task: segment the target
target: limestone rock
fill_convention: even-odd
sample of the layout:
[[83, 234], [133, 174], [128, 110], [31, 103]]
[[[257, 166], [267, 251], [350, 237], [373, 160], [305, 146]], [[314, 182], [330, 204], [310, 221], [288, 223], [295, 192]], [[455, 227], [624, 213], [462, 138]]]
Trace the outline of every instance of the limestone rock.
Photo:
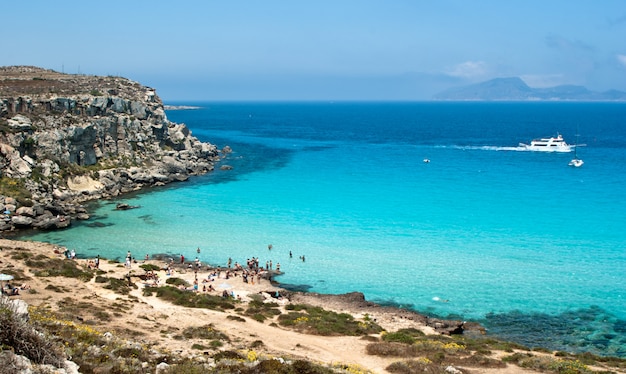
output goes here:
[[[31, 227], [50, 229], [69, 226], [72, 218], [88, 219], [90, 215], [76, 209], [83, 202], [94, 199], [114, 197], [138, 189], [186, 180], [191, 176], [210, 172], [220, 153], [214, 145], [200, 141], [194, 137], [185, 125], [173, 123], [167, 119], [163, 104], [153, 89], [119, 77], [100, 77], [64, 74], [33, 67], [0, 67], [0, 122], [8, 125], [13, 130], [0, 133], [0, 175], [23, 181], [23, 188], [31, 194], [29, 198], [21, 197], [20, 203], [5, 198], [3, 205], [12, 214], [0, 222], [0, 231]], [[37, 86], [14, 84], [16, 76], [24, 80], [37, 79]], [[41, 208], [32, 210], [20, 205], [27, 200]], [[229, 147], [221, 152], [226, 153], [231, 151]]]
[[18, 130], [30, 130], [30, 129], [32, 125], [32, 121], [28, 118], [22, 115], [18, 114], [12, 118], [7, 120], [7, 124], [11, 127]]
[[12, 224], [18, 227], [20, 227], [31, 226], [33, 222], [33, 218], [25, 216], [19, 216], [15, 215], [11, 219]]

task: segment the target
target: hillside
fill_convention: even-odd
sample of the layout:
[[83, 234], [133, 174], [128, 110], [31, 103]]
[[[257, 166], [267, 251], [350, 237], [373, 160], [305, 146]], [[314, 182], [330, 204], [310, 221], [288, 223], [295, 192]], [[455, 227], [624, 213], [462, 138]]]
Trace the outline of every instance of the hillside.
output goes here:
[[564, 85], [546, 88], [530, 88], [522, 79], [515, 77], [510, 78], [498, 78], [475, 84], [449, 89], [442, 92], [434, 96], [433, 100], [458, 101], [626, 101], [626, 92], [614, 90], [603, 92], [593, 92], [582, 86], [568, 85]]
[[89, 217], [80, 203], [93, 199], [114, 197], [124, 193], [147, 187], [185, 180], [190, 176], [210, 172], [219, 158], [219, 152], [214, 145], [201, 142], [193, 136], [185, 125], [173, 123], [167, 119], [162, 101], [153, 89], [124, 78], [64, 74], [35, 67], [14, 66], [0, 68], [0, 212], [4, 212], [0, 225], [0, 232], [27, 228], [50, 229], [68, 227], [73, 219], [85, 219]]

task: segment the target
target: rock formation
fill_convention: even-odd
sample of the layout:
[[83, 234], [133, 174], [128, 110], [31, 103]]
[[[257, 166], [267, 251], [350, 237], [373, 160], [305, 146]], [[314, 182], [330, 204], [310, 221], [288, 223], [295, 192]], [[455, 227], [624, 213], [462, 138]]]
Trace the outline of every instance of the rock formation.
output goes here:
[[88, 219], [87, 211], [79, 204], [88, 200], [113, 197], [143, 188], [178, 181], [213, 170], [214, 164], [220, 153], [214, 145], [201, 142], [193, 136], [186, 126], [168, 121], [162, 102], [153, 89], [124, 78], [64, 74], [35, 67], [0, 67], [0, 214], [0, 231], [28, 228], [50, 229], [67, 227], [73, 219]]

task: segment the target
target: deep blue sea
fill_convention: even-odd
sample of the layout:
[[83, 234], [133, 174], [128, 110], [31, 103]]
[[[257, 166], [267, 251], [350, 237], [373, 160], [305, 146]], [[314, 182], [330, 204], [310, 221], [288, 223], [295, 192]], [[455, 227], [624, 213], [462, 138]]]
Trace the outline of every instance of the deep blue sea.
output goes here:
[[[167, 111], [169, 120], [187, 124], [196, 137], [222, 147], [229, 145], [234, 150], [221, 163], [233, 166], [233, 171], [220, 170], [191, 180], [123, 198], [140, 209], [115, 211], [116, 201], [95, 203], [91, 221], [74, 222], [70, 230], [32, 234], [26, 238], [56, 243], [76, 250], [83, 257], [123, 258], [128, 250], [140, 259], [146, 254], [167, 253], [195, 258], [199, 246], [201, 261], [224, 266], [229, 256], [240, 263], [253, 256], [279, 263], [285, 274], [276, 279], [287, 287], [322, 293], [363, 292], [369, 301], [409, 308], [430, 315], [482, 322], [491, 334], [531, 346], [626, 357], [626, 105], [617, 103], [421, 103], [173, 103], [201, 106], [195, 110]], [[572, 154], [521, 151], [517, 144], [559, 133], [571, 144], [579, 133], [578, 156], [586, 162], [580, 169], [567, 166]]]

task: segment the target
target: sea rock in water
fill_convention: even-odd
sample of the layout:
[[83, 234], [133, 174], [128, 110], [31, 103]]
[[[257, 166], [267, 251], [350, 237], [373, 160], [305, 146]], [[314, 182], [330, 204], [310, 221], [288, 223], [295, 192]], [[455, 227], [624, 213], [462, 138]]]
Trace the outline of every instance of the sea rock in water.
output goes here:
[[140, 206], [136, 206], [130, 205], [126, 203], [118, 203], [116, 206], [116, 210], [126, 210], [138, 208]]

